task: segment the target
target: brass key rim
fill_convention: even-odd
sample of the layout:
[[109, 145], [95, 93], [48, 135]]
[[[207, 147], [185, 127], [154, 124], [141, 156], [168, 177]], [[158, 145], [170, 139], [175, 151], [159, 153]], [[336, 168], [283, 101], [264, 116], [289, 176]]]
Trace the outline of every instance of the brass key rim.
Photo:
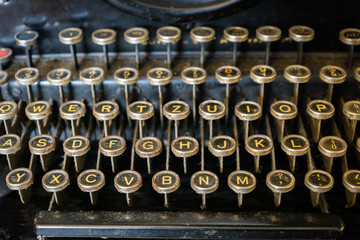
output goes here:
[[[228, 176], [228, 187], [236, 193], [247, 194], [253, 191], [256, 187], [257, 182], [256, 181], [256, 177], [251, 173], [247, 171], [242, 170], [238, 170], [233, 172]], [[239, 186], [234, 184], [233, 185], [231, 180], [235, 174], [236, 175], [238, 174], [242, 174], [246, 175], [252, 179], [252, 184], [247, 186]]]
[[[83, 33], [82, 29], [75, 27], [70, 27], [72, 28], [67, 28], [60, 31], [58, 35], [58, 37], [61, 43], [68, 45], [74, 45], [82, 41], [83, 39]], [[70, 31], [74, 31], [79, 33], [75, 36], [71, 37], [67, 37], [63, 36], [64, 33]]]
[[[47, 172], [44, 176], [43, 175], [42, 182], [43, 188], [48, 192], [59, 192], [64, 190], [70, 185], [70, 181], [68, 173], [66, 171], [58, 169]], [[47, 177], [54, 174], [59, 174], [59, 173], [63, 175], [65, 180], [60, 184], [55, 186], [51, 185], [46, 182]]]
[[[312, 170], [306, 173], [304, 180], [304, 183], [307, 188], [314, 192], [320, 193], [324, 193], [329, 191], [333, 188], [334, 182], [334, 180], [332, 176], [327, 172], [323, 170]], [[322, 174], [328, 176], [326, 177], [330, 180], [328, 184], [320, 186], [314, 185], [314, 184], [310, 182], [310, 175], [315, 174], [317, 173]]]
[[[124, 170], [126, 171], [122, 171], [117, 174], [114, 179], [114, 185], [118, 192], [123, 193], [132, 193], [138, 191], [142, 186], [142, 176], [137, 172], [133, 170]], [[121, 175], [128, 174], [126, 173], [130, 173], [136, 175], [138, 180], [136, 185], [134, 186], [128, 186], [120, 185], [117, 179], [119, 179]]]
[[[256, 29], [256, 37], [260, 40], [264, 42], [269, 42], [278, 41], [281, 37], [282, 32], [281, 31], [278, 27], [272, 26], [262, 26]], [[274, 34], [265, 34], [267, 33], [263, 31], [269, 31], [269, 30], [274, 32]]]
[[[295, 185], [295, 177], [289, 172], [285, 170], [274, 170], [267, 174], [266, 179], [266, 184], [268, 188], [272, 191], [276, 193], [285, 193], [289, 192], [294, 189]], [[273, 183], [271, 180], [272, 175], [276, 175], [274, 174], [285, 174], [291, 177], [291, 182], [284, 186], [280, 186]]]
[[[243, 42], [247, 40], [248, 38], [249, 33], [248, 29], [243, 27], [237, 26], [232, 26], [224, 29], [223, 33], [224, 39], [230, 42], [235, 42], [233, 43], [239, 42]], [[245, 34], [242, 35], [233, 35], [228, 32], [233, 31], [231, 30], [236, 30], [241, 31]]]
[[[235, 152], [236, 148], [236, 143], [234, 139], [232, 137], [224, 135], [219, 135], [221, 136], [216, 136], [210, 139], [208, 147], [209, 150], [214, 156], [219, 157], [226, 157], [231, 155]], [[215, 141], [219, 140], [217, 139], [225, 139], [232, 143], [231, 144], [230, 148], [226, 149], [217, 149], [215, 146]]]
[[[293, 41], [300, 42], [308, 42], [314, 39], [315, 33], [315, 31], [310, 27], [302, 25], [296, 25], [289, 28], [289, 36]], [[302, 34], [296, 33], [297, 28], [298, 29], [300, 28], [309, 32], [309, 34]]]
[[[181, 39], [181, 31], [178, 27], [172, 26], [165, 26], [160, 28], [159, 28], [156, 33], [157, 38], [160, 42], [165, 43], [173, 43], [173, 44], [177, 42]], [[163, 30], [170, 30], [176, 32], [176, 34], [172, 36], [169, 36], [161, 34], [161, 31], [165, 31]]]
[[[191, 157], [195, 155], [199, 152], [199, 145], [198, 141], [194, 138], [189, 136], [181, 136], [183, 137], [179, 137], [173, 140], [171, 144], [171, 149], [173, 153], [176, 157]], [[194, 143], [194, 148], [191, 150], [184, 151], [175, 147], [176, 143], [182, 140], [186, 140], [190, 141]]]
[[[158, 193], [163, 194], [167, 194], [175, 192], [180, 186], [180, 178], [178, 174], [173, 171], [167, 170], [162, 170], [164, 171], [157, 172], [152, 178], [152, 186], [154, 190]], [[157, 185], [156, 179], [162, 174], [166, 174], [174, 176], [175, 180], [175, 183], [170, 186], [172, 187], [164, 187]]]

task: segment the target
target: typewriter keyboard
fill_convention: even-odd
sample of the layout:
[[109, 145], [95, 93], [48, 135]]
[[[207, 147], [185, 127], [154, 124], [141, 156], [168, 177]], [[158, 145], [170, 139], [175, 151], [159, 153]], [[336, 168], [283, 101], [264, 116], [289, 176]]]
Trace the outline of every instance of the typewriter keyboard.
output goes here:
[[[80, 28], [67, 28], [58, 33], [59, 41], [70, 48], [68, 53], [38, 56], [32, 53], [32, 48], [42, 36], [36, 31], [17, 32], [15, 39], [17, 45], [24, 48], [25, 55], [12, 57], [12, 49], [0, 48], [0, 80], [1, 88], [0, 117], [1, 191], [3, 196], [0, 200], [3, 216], [9, 216], [12, 211], [21, 209], [22, 216], [8, 218], [9, 224], [31, 232], [33, 226], [23, 225], [27, 221], [33, 221], [35, 234], [40, 239], [51, 237], [155, 238], [253, 238], [261, 232], [272, 239], [279, 235], [285, 238], [339, 238], [344, 230], [358, 232], [358, 227], [352, 219], [358, 218], [360, 211], [356, 196], [360, 189], [360, 141], [357, 123], [360, 118], [360, 71], [353, 56], [354, 46], [360, 45], [360, 29], [345, 29], [338, 34], [340, 41], [349, 47], [349, 53], [327, 53], [305, 52], [315, 34], [311, 27], [295, 26], [287, 30], [268, 25], [250, 30], [234, 26], [225, 28], [221, 39], [215, 39], [215, 30], [204, 26], [195, 28], [186, 33], [175, 27], [161, 27], [154, 38], [147, 29], [139, 27], [126, 30], [122, 35], [111, 29], [99, 29], [90, 34], [93, 44], [99, 45], [99, 53], [77, 53], [76, 47], [85, 37]], [[189, 34], [191, 41], [185, 44], [196, 44], [200, 52], [175, 52], [175, 45], [182, 41], [182, 34]], [[108, 47], [121, 37], [134, 48], [134, 53], [109, 52]], [[229, 52], [217, 52], [208, 49], [213, 40], [228, 45]], [[242, 45], [256, 44], [265, 50], [255, 52], [242, 52]], [[150, 52], [146, 49], [149, 44], [163, 45], [164, 52]], [[281, 52], [281, 45], [297, 45], [298, 52]], [[281, 44], [275, 51], [270, 47], [276, 43]]]

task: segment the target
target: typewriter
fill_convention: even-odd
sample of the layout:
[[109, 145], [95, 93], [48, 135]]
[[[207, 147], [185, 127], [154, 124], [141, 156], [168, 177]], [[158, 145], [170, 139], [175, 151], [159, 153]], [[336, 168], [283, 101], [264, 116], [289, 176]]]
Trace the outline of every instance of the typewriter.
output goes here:
[[0, 0], [0, 221], [0, 239], [129, 239], [358, 239], [360, 231], [360, 204], [355, 200], [360, 188], [360, 138], [357, 123], [360, 118], [360, 64], [357, 53], [360, 37], [359, 1], [350, 1], [218, 0], [187, 1], [165, 0], [55, 0]]

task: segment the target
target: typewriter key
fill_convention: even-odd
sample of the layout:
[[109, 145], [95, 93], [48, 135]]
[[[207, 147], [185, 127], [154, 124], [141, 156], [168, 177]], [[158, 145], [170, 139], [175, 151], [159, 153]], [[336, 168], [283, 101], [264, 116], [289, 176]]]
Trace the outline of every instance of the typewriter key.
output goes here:
[[73, 136], [71, 137], [66, 139], [63, 143], [63, 149], [67, 156], [75, 158], [74, 159], [75, 168], [76, 172], [78, 172], [82, 169], [84, 162], [86, 154], [90, 149], [90, 144], [89, 140], [85, 137], [81, 136]]
[[104, 60], [104, 64], [107, 70], [109, 67], [108, 49], [108, 45], [114, 43], [116, 40], [116, 31], [115, 31], [111, 29], [99, 29], [92, 33], [92, 35], [91, 35], [93, 43], [100, 45], [103, 47]]
[[279, 141], [281, 142], [284, 135], [285, 127], [285, 120], [289, 120], [294, 119], [297, 115], [298, 111], [297, 107], [294, 103], [287, 101], [277, 101], [272, 104], [271, 103], [270, 111], [271, 115], [277, 120], [279, 120], [280, 125], [278, 129], [279, 129], [278, 134]]
[[272, 67], [264, 65], [256, 65], [258, 66], [254, 66], [250, 71], [250, 78], [255, 82], [259, 84], [260, 84], [260, 88], [259, 101], [261, 107], [263, 105], [264, 93], [264, 84], [273, 82], [275, 79], [277, 74], [276, 70]]
[[315, 33], [313, 29], [307, 26], [296, 25], [289, 28], [289, 37], [294, 41], [298, 43], [298, 49], [297, 60], [297, 64], [301, 64], [302, 60], [303, 50], [303, 43], [306, 42], [313, 40]]
[[209, 194], [215, 192], [218, 188], [219, 184], [219, 180], [216, 174], [213, 173], [209, 171], [199, 171], [195, 173], [192, 176], [190, 181], [191, 187], [197, 194], [201, 194], [202, 196], [202, 203], [200, 206], [201, 210], [206, 208], [206, 194]]
[[31, 153], [40, 156], [40, 160], [42, 167], [44, 171], [47, 171], [49, 165], [51, 160], [52, 154], [56, 147], [56, 143], [55, 139], [51, 135], [45, 134], [41, 135], [38, 135], [29, 140], [29, 148]]
[[30, 30], [27, 31], [19, 32], [15, 34], [14, 38], [16, 43], [16, 45], [21, 46], [25, 48], [26, 57], [27, 61], [27, 67], [31, 67], [33, 66], [32, 57], [32, 47], [36, 42], [39, 35], [38, 32]]
[[204, 83], [206, 81], [207, 75], [206, 71], [202, 68], [194, 67], [188, 67], [181, 72], [181, 75], [182, 81], [186, 83], [187, 84], [191, 84], [193, 87], [192, 95], [193, 111], [193, 117], [194, 127], [196, 124], [196, 85]]
[[245, 135], [244, 139], [246, 140], [248, 138], [249, 132], [249, 123], [250, 121], [254, 121], [260, 118], [262, 114], [262, 109], [261, 107], [258, 103], [250, 101], [245, 101], [238, 103], [235, 107], [235, 115], [242, 121], [244, 121], [245, 126], [245, 130], [244, 135]]
[[199, 144], [197, 140], [195, 138], [187, 136], [183, 136], [174, 139], [171, 144], [171, 149], [173, 153], [176, 157], [181, 157], [183, 158], [184, 172], [186, 175], [187, 171], [187, 158], [193, 156], [197, 154], [199, 150]]
[[147, 29], [140, 27], [134, 27], [136, 28], [131, 28], [125, 31], [124, 33], [124, 37], [125, 41], [131, 44], [135, 45], [135, 63], [136, 69], [139, 69], [140, 67], [140, 61], [139, 48], [139, 44], [141, 44], [145, 45], [149, 39], [149, 33]]
[[146, 158], [147, 159], [148, 173], [151, 174], [151, 158], [153, 158], [157, 156], [161, 153], [162, 149], [162, 141], [155, 137], [144, 137], [139, 139], [136, 143], [135, 148], [136, 153], [142, 158]]
[[0, 138], [0, 154], [6, 155], [8, 164], [10, 170], [14, 169], [15, 165], [16, 165], [17, 159], [15, 156], [16, 153], [20, 150], [22, 145], [21, 143], [21, 139], [18, 135], [12, 134], [5, 134], [7, 135], [2, 135]]
[[247, 171], [239, 170], [232, 172], [228, 177], [228, 185], [230, 189], [231, 189], [237, 194], [238, 198], [238, 207], [241, 208], [243, 200], [243, 194], [247, 194], [253, 191], [256, 187], [256, 180], [255, 176], [251, 173]]
[[273, 141], [268, 136], [264, 135], [256, 134], [258, 135], [253, 135], [248, 137], [246, 143], [245, 148], [250, 154], [254, 156], [255, 173], [256, 172], [260, 172], [259, 164], [260, 156], [264, 156], [270, 154], [273, 149]]
[[77, 182], [80, 189], [84, 192], [89, 192], [90, 196], [91, 204], [94, 205], [96, 204], [98, 196], [98, 192], [105, 184], [105, 176], [100, 170], [96, 169], [90, 169], [84, 171], [80, 173], [77, 179]]
[[298, 102], [299, 88], [299, 84], [301, 83], [305, 83], [309, 81], [311, 76], [311, 71], [307, 67], [300, 65], [291, 65], [287, 67], [286, 67], [284, 71], [284, 78], [289, 81], [289, 82], [294, 84], [294, 93], [293, 102], [294, 102], [296, 106]]
[[81, 71], [79, 75], [80, 79], [83, 83], [87, 85], [91, 85], [91, 91], [93, 103], [93, 105], [95, 105], [97, 101], [95, 86], [97, 84], [102, 83], [105, 78], [104, 71], [102, 68], [96, 67], [89, 67], [91, 68], [87, 68]]
[[8, 122], [8, 120], [10, 120], [15, 117], [18, 113], [18, 107], [16, 103], [11, 101], [2, 101], [4, 102], [0, 102], [0, 120], [2, 120], [4, 124], [6, 134], [9, 134], [11, 126], [11, 123], [9, 127]]
[[330, 173], [332, 168], [333, 160], [334, 157], [340, 157], [346, 154], [347, 148], [347, 143], [342, 139], [338, 137], [334, 136], [327, 136], [320, 139], [318, 146], [319, 151], [322, 153], [324, 164], [326, 171]]
[[78, 68], [78, 64], [76, 54], [76, 47], [75, 45], [83, 40], [83, 33], [82, 29], [74, 27], [70, 27], [72, 28], [66, 28], [59, 32], [58, 37], [61, 43], [65, 44], [70, 46], [70, 49], [72, 57], [73, 63], [75, 70], [79, 69]]
[[341, 68], [336, 66], [328, 65], [329, 66], [325, 66], [320, 69], [319, 76], [321, 80], [328, 84], [328, 88], [327, 97], [326, 96], [327, 101], [331, 102], [332, 98], [333, 90], [333, 84], [339, 84], [343, 83], [346, 79], [346, 74], [345, 70]]
[[169, 207], [167, 195], [171, 193], [176, 191], [180, 186], [180, 179], [178, 174], [172, 171], [168, 170], [164, 170], [159, 172], [158, 172], [153, 176], [152, 181], [152, 186], [156, 192], [160, 194], [164, 194], [164, 205], [167, 209]]
[[256, 37], [263, 42], [265, 42], [266, 45], [264, 63], [265, 65], [269, 65], [270, 45], [270, 43], [274, 41], [278, 41], [281, 37], [281, 33], [282, 34], [280, 29], [274, 26], [263, 26], [256, 29]]
[[235, 152], [236, 148], [236, 144], [234, 139], [228, 136], [216, 136], [212, 138], [211, 139], [208, 146], [209, 150], [214, 156], [219, 158], [219, 162], [220, 172], [221, 174], [223, 171], [223, 158], [231, 155]]
[[70, 181], [68, 173], [63, 170], [58, 169], [47, 172], [43, 177], [42, 180], [42, 185], [45, 190], [54, 194], [56, 203], [59, 205], [61, 205], [63, 198], [63, 194], [66, 187], [70, 185]]
[[193, 28], [190, 33], [190, 37], [193, 41], [195, 44], [200, 43], [201, 48], [200, 63], [200, 67], [203, 68], [204, 66], [205, 53], [203, 52], [205, 51], [204, 47], [204, 43], [211, 42], [214, 38], [215, 40], [215, 30], [209, 27], [195, 27], [197, 28]]
[[26, 168], [17, 168], [8, 173], [6, 177], [6, 183], [9, 189], [14, 190], [19, 192], [19, 194], [21, 201], [25, 204], [30, 199], [31, 191], [31, 187], [34, 181], [34, 177], [32, 172], [30, 169]]
[[292, 135], [288, 135], [284, 137], [281, 143], [281, 147], [284, 152], [288, 155], [291, 172], [295, 172], [295, 167], [296, 157], [304, 155], [308, 153], [310, 145], [309, 146], [309, 141], [304, 137], [300, 135], [294, 135], [296, 134]]
[[144, 137], [143, 136], [143, 121], [150, 119], [154, 114], [154, 108], [152, 104], [148, 102], [144, 101], [138, 101], [130, 104], [127, 110], [129, 117], [134, 120], [138, 120], [139, 122], [140, 138]]
[[360, 81], [360, 67], [359, 67], [355, 69], [354, 72], [354, 77], [359, 83]]
[[111, 134], [111, 130], [109, 130], [109, 122], [110, 121], [116, 118], [119, 114], [119, 108], [118, 104], [112, 101], [103, 101], [98, 103], [93, 106], [93, 114], [96, 119], [100, 121], [103, 121], [104, 127], [104, 136], [108, 136], [109, 131], [110, 131]]
[[113, 136], [109, 136], [102, 138], [99, 142], [99, 148], [101, 153], [106, 156], [111, 158], [111, 159], [112, 170], [114, 174], [116, 170], [116, 161], [115, 163], [116, 157], [117, 157], [124, 153], [126, 149], [126, 142], [124, 138], [120, 136], [116, 136], [112, 135]]
[[181, 31], [178, 27], [170, 26], [166, 26], [158, 29], [156, 33], [158, 41], [159, 41], [167, 45], [167, 66], [170, 70], [171, 66], [171, 44], [174, 44], [180, 40], [181, 36]]
[[314, 100], [307, 104], [307, 112], [311, 117], [311, 128], [314, 142], [318, 142], [320, 136], [321, 128], [321, 121], [324, 120], [329, 119], [334, 115], [335, 109], [333, 105], [330, 102], [322, 100]]
[[360, 121], [360, 101], [348, 101], [343, 105], [343, 109], [342, 110], [344, 115], [345, 115], [349, 122], [345, 129], [345, 132], [348, 138], [348, 142], [352, 142], [354, 138], [357, 122], [359, 119]]
[[319, 204], [319, 201], [320, 193], [324, 193], [330, 191], [333, 187], [334, 183], [334, 179], [333, 178], [328, 172], [321, 170], [310, 170], [305, 176], [305, 178], [304, 183], [307, 188], [309, 188], [311, 196], [312, 205], [316, 208]]
[[222, 102], [215, 100], [206, 100], [199, 105], [199, 113], [201, 117], [209, 121], [209, 138], [211, 141], [213, 134], [213, 120], [217, 120], [222, 118], [225, 114], [225, 106]]
[[218, 68], [215, 73], [215, 76], [219, 83], [227, 85], [226, 86], [225, 96], [226, 116], [226, 123], [228, 118], [229, 98], [229, 94], [230, 90], [229, 88], [230, 84], [232, 84], [237, 83], [240, 79], [241, 81], [241, 72], [239, 68], [231, 66], [225, 66]]
[[37, 125], [38, 130], [38, 134], [42, 134], [42, 133], [45, 129], [45, 124], [47, 123], [46, 119], [51, 115], [52, 111], [50, 103], [46, 101], [36, 101], [32, 102], [26, 106], [25, 111], [27, 117], [31, 120], [35, 120]]
[[137, 172], [133, 170], [126, 170], [117, 174], [114, 179], [114, 185], [118, 192], [127, 194], [126, 195], [126, 197], [128, 206], [131, 206], [131, 203], [130, 194], [135, 192], [139, 190], [142, 186], [142, 179], [141, 175]]
[[[84, 116], [86, 112], [86, 108], [84, 103], [80, 101], [74, 100], [72, 101], [68, 101], [60, 105], [60, 115], [63, 119], [72, 121], [71, 122], [71, 133], [74, 137], [77, 133], [77, 128], [79, 119]], [[77, 120], [77, 123], [75, 123], [75, 120]]]
[[360, 138], [358, 138], [356, 142], [356, 148], [359, 153], [360, 151]]
[[354, 28], [348, 28], [341, 30], [339, 34], [339, 40], [343, 43], [349, 46], [348, 62], [348, 66], [350, 70], [352, 66], [353, 54], [354, 50], [354, 46], [359, 45], [360, 45], [360, 29]]
[[237, 44], [245, 41], [248, 39], [248, 33], [249, 35], [248, 29], [244, 28], [245, 27], [232, 26], [224, 29], [223, 35], [224, 39], [228, 41], [233, 43], [233, 66], [237, 65], [236, 64], [237, 46]]
[[274, 196], [274, 202], [276, 207], [279, 207], [281, 203], [281, 194], [289, 192], [294, 189], [295, 185], [295, 178], [290, 172], [283, 170], [274, 170], [269, 173], [266, 178], [266, 184], [271, 191], [273, 192]]
[[34, 101], [33, 93], [32, 91], [31, 84], [33, 84], [39, 81], [39, 73], [38, 69], [29, 67], [25, 68], [23, 68], [19, 70], [15, 73], [15, 78], [18, 84], [22, 85], [26, 85], [27, 89], [28, 99], [29, 103], [33, 101]]
[[347, 203], [347, 207], [352, 207], [355, 205], [356, 201], [356, 196], [360, 191], [360, 171], [358, 170], [347, 170], [343, 175], [342, 182], [345, 188]]
[[184, 119], [188, 117], [190, 113], [190, 109], [188, 104], [186, 103], [187, 102], [175, 100], [177, 101], [172, 101], [165, 104], [163, 108], [163, 113], [166, 118], [170, 120], [174, 120], [175, 122], [175, 138], [178, 138], [179, 126], [179, 121]]
[[11, 61], [13, 51], [9, 48], [5, 48], [4, 47], [0, 48], [0, 71], [3, 71], [4, 68], [7, 63]]
[[147, 73], [147, 79], [152, 86], [158, 86], [159, 102], [160, 117], [161, 121], [161, 125], [162, 127], [164, 126], [163, 121], [163, 103], [162, 86], [165, 85], [169, 84], [172, 79], [173, 74], [172, 73], [169, 69], [163, 68], [152, 68], [154, 69], [150, 69]]
[[51, 85], [58, 86], [59, 88], [59, 94], [61, 103], [63, 103], [65, 100], [63, 88], [63, 85], [65, 85], [71, 82], [72, 78], [72, 74], [70, 70], [61, 68], [57, 69], [55, 69], [51, 71], [47, 74], [47, 79]]

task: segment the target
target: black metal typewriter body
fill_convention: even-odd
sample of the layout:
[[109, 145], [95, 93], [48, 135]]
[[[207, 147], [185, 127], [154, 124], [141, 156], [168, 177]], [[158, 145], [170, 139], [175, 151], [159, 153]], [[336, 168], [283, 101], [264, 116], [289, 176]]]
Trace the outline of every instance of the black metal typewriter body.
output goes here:
[[[355, 195], [360, 191], [360, 145], [357, 122], [360, 118], [360, 65], [357, 52], [360, 44], [359, 15], [360, 1], [307, 1], [262, 0], [213, 1], [73, 0], [39, 1], [0, 0], [0, 82], [1, 86], [0, 117], [0, 239], [54, 239], [87, 238], [108, 239], [125, 238], [206, 239], [359, 239], [360, 209]], [[288, 29], [297, 25], [292, 36]]]

